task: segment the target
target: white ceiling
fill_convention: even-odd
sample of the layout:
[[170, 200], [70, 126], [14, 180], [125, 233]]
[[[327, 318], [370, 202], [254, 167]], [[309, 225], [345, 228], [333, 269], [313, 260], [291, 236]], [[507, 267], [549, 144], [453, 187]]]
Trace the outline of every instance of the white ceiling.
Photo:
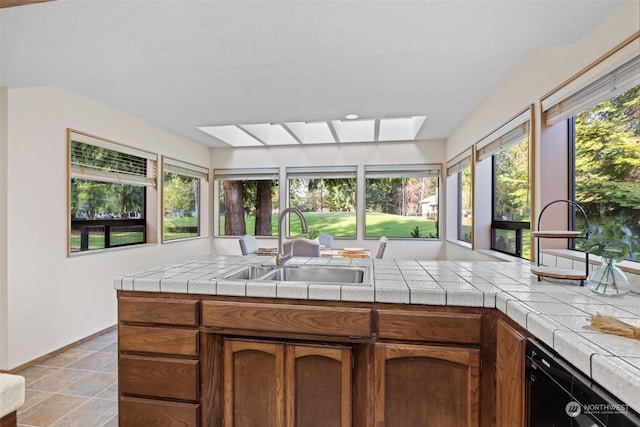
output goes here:
[[52, 2], [0, 9], [0, 85], [12, 88], [45, 85], [62, 85], [150, 121], [208, 146], [228, 146], [196, 128], [217, 125], [341, 120], [347, 113], [357, 113], [362, 119], [409, 116], [428, 116], [416, 139], [445, 139], [526, 55], [537, 48], [575, 43], [602, 21], [624, 0], [503, 0], [343, 1], [89, 0], [60, 0]]

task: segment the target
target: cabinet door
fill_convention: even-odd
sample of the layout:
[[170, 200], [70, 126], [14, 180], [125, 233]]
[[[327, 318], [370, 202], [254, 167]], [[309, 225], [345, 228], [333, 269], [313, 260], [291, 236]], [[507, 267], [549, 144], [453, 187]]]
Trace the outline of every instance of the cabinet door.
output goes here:
[[513, 328], [499, 319], [497, 326], [496, 383], [497, 427], [507, 427], [524, 425], [525, 408], [524, 399], [524, 385], [525, 381], [524, 374], [525, 349], [526, 339]]
[[458, 427], [479, 425], [479, 377], [480, 354], [478, 349], [398, 344], [375, 344], [375, 372], [376, 380], [375, 395], [375, 426], [380, 427], [430, 427]]
[[224, 344], [224, 423], [225, 427], [284, 427], [284, 392], [285, 346], [281, 343], [225, 339]]
[[350, 348], [342, 347], [326, 347], [288, 344], [286, 350], [286, 391], [287, 427], [351, 427], [351, 393], [352, 353]]

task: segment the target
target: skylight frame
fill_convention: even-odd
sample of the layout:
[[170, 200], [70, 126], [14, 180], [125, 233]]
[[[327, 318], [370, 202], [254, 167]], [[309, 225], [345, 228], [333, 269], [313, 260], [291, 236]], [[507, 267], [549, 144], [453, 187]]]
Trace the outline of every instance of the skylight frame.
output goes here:
[[407, 141], [415, 140], [426, 120], [427, 115], [420, 116], [392, 117], [350, 120], [345, 119], [326, 121], [303, 121], [279, 123], [263, 123], [198, 127], [198, 129], [233, 147], [277, 146], [348, 143]]

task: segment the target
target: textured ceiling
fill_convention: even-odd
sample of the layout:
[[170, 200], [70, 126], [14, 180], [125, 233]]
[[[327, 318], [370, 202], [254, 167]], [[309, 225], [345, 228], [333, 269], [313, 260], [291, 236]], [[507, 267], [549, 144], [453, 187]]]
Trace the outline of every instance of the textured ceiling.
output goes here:
[[51, 2], [0, 9], [0, 84], [10, 88], [43, 85], [62, 85], [212, 147], [226, 145], [196, 128], [201, 126], [331, 120], [342, 119], [348, 113], [357, 113], [361, 119], [427, 115], [417, 139], [445, 139], [526, 55], [539, 48], [577, 43], [624, 0], [517, 0], [333, 1], [97, 0], [60, 0]]

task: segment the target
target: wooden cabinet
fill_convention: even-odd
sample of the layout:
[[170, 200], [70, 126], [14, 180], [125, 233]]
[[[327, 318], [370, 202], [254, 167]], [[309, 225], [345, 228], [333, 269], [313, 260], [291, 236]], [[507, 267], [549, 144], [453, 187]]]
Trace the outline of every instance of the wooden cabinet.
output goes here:
[[525, 378], [525, 350], [526, 338], [514, 328], [502, 320], [499, 320], [497, 326], [496, 376], [496, 399], [497, 427], [524, 426], [525, 416], [524, 390]]
[[294, 426], [317, 427], [347, 427], [351, 425], [351, 382], [352, 362], [351, 349], [347, 347], [325, 346], [230, 339], [224, 339], [224, 427], [247, 427], [254, 426], [269, 427]]
[[236, 333], [240, 331], [246, 331], [283, 334], [292, 333], [300, 335], [319, 335], [335, 337], [370, 337], [372, 329], [372, 310], [367, 308], [319, 306], [306, 306], [287, 304], [255, 303], [245, 303], [222, 301], [204, 301], [202, 307], [202, 322], [203, 326], [216, 328], [229, 333]]
[[411, 312], [404, 310], [391, 310], [381, 309], [376, 311], [378, 319], [378, 337], [388, 339], [396, 339], [427, 342], [432, 342], [466, 344], [479, 344], [481, 340], [482, 315], [473, 313], [427, 313], [423, 311]]
[[[462, 308], [376, 304], [306, 302], [209, 296], [139, 293], [119, 290], [119, 407], [120, 425], [132, 426], [275, 427], [351, 427], [480, 426], [494, 425], [498, 404], [503, 427], [511, 424], [522, 411], [509, 397], [517, 387], [516, 355], [512, 354], [509, 338], [500, 339], [503, 352], [497, 364], [505, 364], [498, 383], [505, 386], [500, 402], [496, 405], [496, 322], [486, 308]], [[481, 372], [481, 358], [489, 366]]]
[[375, 345], [375, 427], [402, 427], [426, 426], [448, 427], [478, 426], [480, 417], [479, 410], [480, 352], [476, 349], [422, 345], [385, 343]]
[[160, 425], [200, 426], [200, 400], [199, 321], [199, 301], [195, 299], [149, 298], [120, 296], [118, 305], [119, 325], [118, 329], [119, 337], [119, 424], [128, 427]]

